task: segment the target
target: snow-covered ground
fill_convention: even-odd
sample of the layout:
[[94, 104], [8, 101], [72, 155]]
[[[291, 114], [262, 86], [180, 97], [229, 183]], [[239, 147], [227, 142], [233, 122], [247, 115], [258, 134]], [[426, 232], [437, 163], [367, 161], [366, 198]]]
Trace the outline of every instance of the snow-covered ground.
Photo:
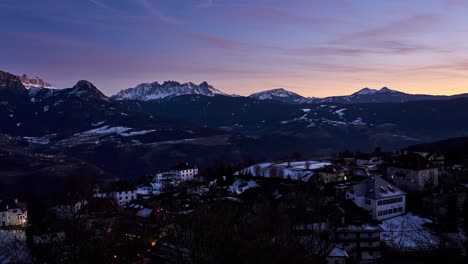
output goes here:
[[133, 129], [133, 128], [119, 126], [113, 127], [107, 125], [100, 127], [86, 131], [80, 133], [76, 133], [75, 136], [79, 136], [86, 135], [84, 136], [93, 135], [101, 135], [116, 134], [127, 137], [141, 135], [149, 133], [156, 131], [157, 130], [149, 130], [133, 131], [129, 131]]
[[437, 248], [439, 245], [439, 238], [431, 232], [428, 228], [424, 227], [425, 224], [432, 224], [431, 220], [414, 215], [411, 213], [407, 213], [407, 214], [389, 219], [382, 222], [379, 226], [384, 230], [381, 234], [381, 241], [393, 248], [401, 250], [423, 250]]
[[26, 236], [24, 231], [20, 230], [0, 230], [0, 263], [32, 263], [32, 261], [29, 250], [26, 244]]
[[344, 108], [342, 109], [336, 110], [335, 113], [336, 114], [340, 117], [339, 118], [343, 119], [344, 115], [344, 111], [348, 109]]
[[234, 193], [235, 194], [240, 194], [251, 188], [259, 187], [259, 186], [254, 180], [250, 180], [248, 181], [240, 179], [236, 179], [233, 184], [229, 187], [230, 192]]
[[107, 125], [94, 129], [79, 133], [76, 133], [75, 136], [78, 136], [82, 134], [110, 134], [115, 133], [119, 134], [131, 129], [132, 128], [118, 126], [116, 127], [111, 127]]
[[264, 177], [268, 178], [273, 177], [296, 180], [307, 181], [313, 176], [315, 170], [322, 168], [326, 166], [331, 165], [331, 163], [327, 161], [297, 161], [293, 162], [271, 163], [270, 162], [262, 163], [251, 166], [241, 170], [235, 173], [235, 175], [251, 175], [255, 177]]

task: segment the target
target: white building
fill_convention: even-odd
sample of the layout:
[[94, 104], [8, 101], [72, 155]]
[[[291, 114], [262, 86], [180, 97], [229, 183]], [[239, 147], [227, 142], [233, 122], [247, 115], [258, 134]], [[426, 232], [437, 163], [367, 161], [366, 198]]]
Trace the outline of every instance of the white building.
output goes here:
[[352, 187], [346, 194], [346, 199], [350, 199], [354, 201], [355, 204], [362, 208], [371, 212], [372, 218], [379, 221], [404, 214], [406, 207], [406, 193], [385, 180], [380, 176], [372, 176], [352, 186]]
[[126, 181], [114, 181], [103, 187], [97, 185], [94, 189], [93, 197], [98, 198], [110, 198], [114, 200], [119, 206], [125, 206], [131, 201], [137, 198], [136, 190], [130, 182]]
[[27, 224], [27, 212], [26, 208], [24, 204], [19, 203], [17, 199], [12, 200], [14, 201], [6, 201], [0, 200], [0, 227], [13, 226], [21, 226]]
[[188, 181], [192, 181], [194, 178], [194, 177], [198, 175], [198, 168], [196, 167], [190, 167], [187, 162], [186, 164], [180, 164], [174, 167], [173, 167], [172, 171], [177, 177], [182, 182]]
[[191, 167], [187, 164], [180, 164], [173, 167], [172, 170], [166, 172], [158, 173], [155, 176], [154, 181], [161, 182], [169, 182], [173, 184], [177, 184], [181, 182], [190, 181], [194, 180], [194, 177], [198, 175], [198, 168], [196, 167]]
[[391, 180], [395, 185], [408, 191], [423, 191], [426, 189], [432, 189], [438, 186], [439, 170], [436, 166], [420, 155], [414, 153], [410, 153], [401, 156], [387, 167], [387, 179]]

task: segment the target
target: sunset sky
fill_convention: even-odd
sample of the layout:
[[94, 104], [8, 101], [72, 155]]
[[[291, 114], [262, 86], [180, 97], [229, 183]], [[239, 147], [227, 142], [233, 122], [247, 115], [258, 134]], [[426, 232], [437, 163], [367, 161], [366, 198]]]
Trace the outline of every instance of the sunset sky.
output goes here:
[[70, 87], [81, 79], [87, 79], [108, 95], [144, 82], [172, 80], [199, 83], [205, 80], [224, 92], [245, 95], [262, 90], [283, 87], [305, 96], [319, 97], [349, 94], [364, 87], [379, 88], [383, 86], [410, 93], [453, 94], [468, 92], [468, 1], [456, 0], [404, 0], [400, 1], [350, 0], [165, 0], [0, 0], [0, 69], [17, 74], [37, 75], [58, 87]]

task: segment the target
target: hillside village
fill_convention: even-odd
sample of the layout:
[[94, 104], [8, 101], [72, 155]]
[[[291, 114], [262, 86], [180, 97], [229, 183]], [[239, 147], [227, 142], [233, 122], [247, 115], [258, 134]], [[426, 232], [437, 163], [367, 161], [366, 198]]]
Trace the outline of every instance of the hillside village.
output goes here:
[[[98, 259], [103, 261], [112, 259], [120, 263], [157, 259], [163, 263], [179, 263], [192, 259], [205, 260], [219, 245], [196, 248], [196, 234], [203, 233], [211, 240], [218, 241], [231, 226], [227, 225], [214, 233], [209, 231], [230, 220], [234, 226], [244, 226], [239, 215], [244, 215], [252, 229], [258, 224], [275, 231], [265, 233], [277, 242], [259, 242], [284, 249], [277, 252], [280, 259], [287, 250], [299, 250], [297, 264], [313, 260], [325, 263], [367, 263], [382, 262], [382, 256], [391, 255], [397, 257], [410, 256], [424, 260], [431, 257], [442, 257], [454, 252], [466, 256], [466, 196], [468, 189], [467, 173], [462, 165], [449, 165], [442, 154], [409, 152], [385, 153], [377, 150], [370, 154], [343, 153], [338, 157], [321, 160], [305, 160], [298, 156], [287, 160], [233, 166], [226, 162], [213, 170], [199, 170], [196, 165], [187, 163], [177, 164], [169, 170], [143, 175], [138, 182], [116, 179], [100, 182], [85, 194], [60, 193], [47, 207], [34, 208], [37, 204], [26, 205], [17, 199], [0, 201], [0, 223], [5, 233], [9, 230], [26, 230], [30, 255], [36, 259], [66, 259], [92, 254], [99, 250], [98, 245], [107, 248]], [[273, 217], [273, 222], [255, 222]], [[264, 215], [263, 210], [272, 210], [270, 216]], [[203, 216], [208, 212], [212, 213], [209, 220]], [[215, 214], [213, 208], [225, 208]], [[30, 210], [37, 215], [29, 219]], [[202, 226], [191, 225], [195, 221]], [[82, 233], [77, 237], [77, 229]], [[252, 245], [244, 245], [247, 249]]]

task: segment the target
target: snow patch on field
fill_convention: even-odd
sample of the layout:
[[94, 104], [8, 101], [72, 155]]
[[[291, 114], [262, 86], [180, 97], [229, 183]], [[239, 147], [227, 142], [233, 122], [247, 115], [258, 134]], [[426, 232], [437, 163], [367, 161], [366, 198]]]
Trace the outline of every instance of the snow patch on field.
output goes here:
[[44, 137], [23, 137], [23, 139], [24, 139], [30, 143], [37, 144], [45, 145], [50, 143], [50, 140], [48, 138]]
[[107, 121], [100, 121], [96, 123], [92, 123], [92, 126], [95, 127], [99, 126], [105, 123]]
[[235, 173], [235, 175], [251, 175], [255, 177], [278, 178], [289, 179], [293, 180], [308, 181], [313, 175], [315, 170], [322, 168], [326, 166], [331, 165], [331, 163], [327, 161], [296, 161], [294, 162], [287, 162], [273, 163], [267, 162], [254, 165], [241, 170]]
[[336, 110], [334, 113], [338, 115], [340, 119], [343, 119], [344, 115], [344, 111], [348, 109], [344, 108], [342, 109]]
[[248, 181], [240, 179], [236, 179], [233, 184], [228, 188], [231, 190], [229, 191], [238, 195], [244, 192], [249, 189], [259, 187], [259, 186], [254, 180], [250, 180]]
[[132, 136], [143, 135], [149, 133], [157, 131], [155, 130], [142, 130], [142, 131], [126, 132], [120, 133], [121, 136], [128, 137]]
[[365, 125], [367, 124], [363, 122], [362, 118], [358, 117], [360, 118], [358, 118], [350, 123], [353, 125]]
[[0, 263], [32, 263], [32, 261], [29, 250], [26, 243], [26, 235], [24, 231], [20, 230], [0, 230]]
[[411, 213], [408, 214], [396, 217], [386, 220], [384, 220], [380, 226], [383, 230], [381, 234], [381, 241], [396, 249], [405, 250], [424, 250], [437, 248], [439, 245], [439, 238], [427, 229], [424, 225], [433, 223], [431, 220], [414, 215]]
[[76, 133], [75, 136], [78, 136], [83, 134], [87, 135], [85, 134], [110, 134], [115, 133], [119, 134], [131, 129], [132, 128], [118, 126], [116, 127], [111, 127], [107, 125], [105, 126], [90, 130], [80, 133]]

